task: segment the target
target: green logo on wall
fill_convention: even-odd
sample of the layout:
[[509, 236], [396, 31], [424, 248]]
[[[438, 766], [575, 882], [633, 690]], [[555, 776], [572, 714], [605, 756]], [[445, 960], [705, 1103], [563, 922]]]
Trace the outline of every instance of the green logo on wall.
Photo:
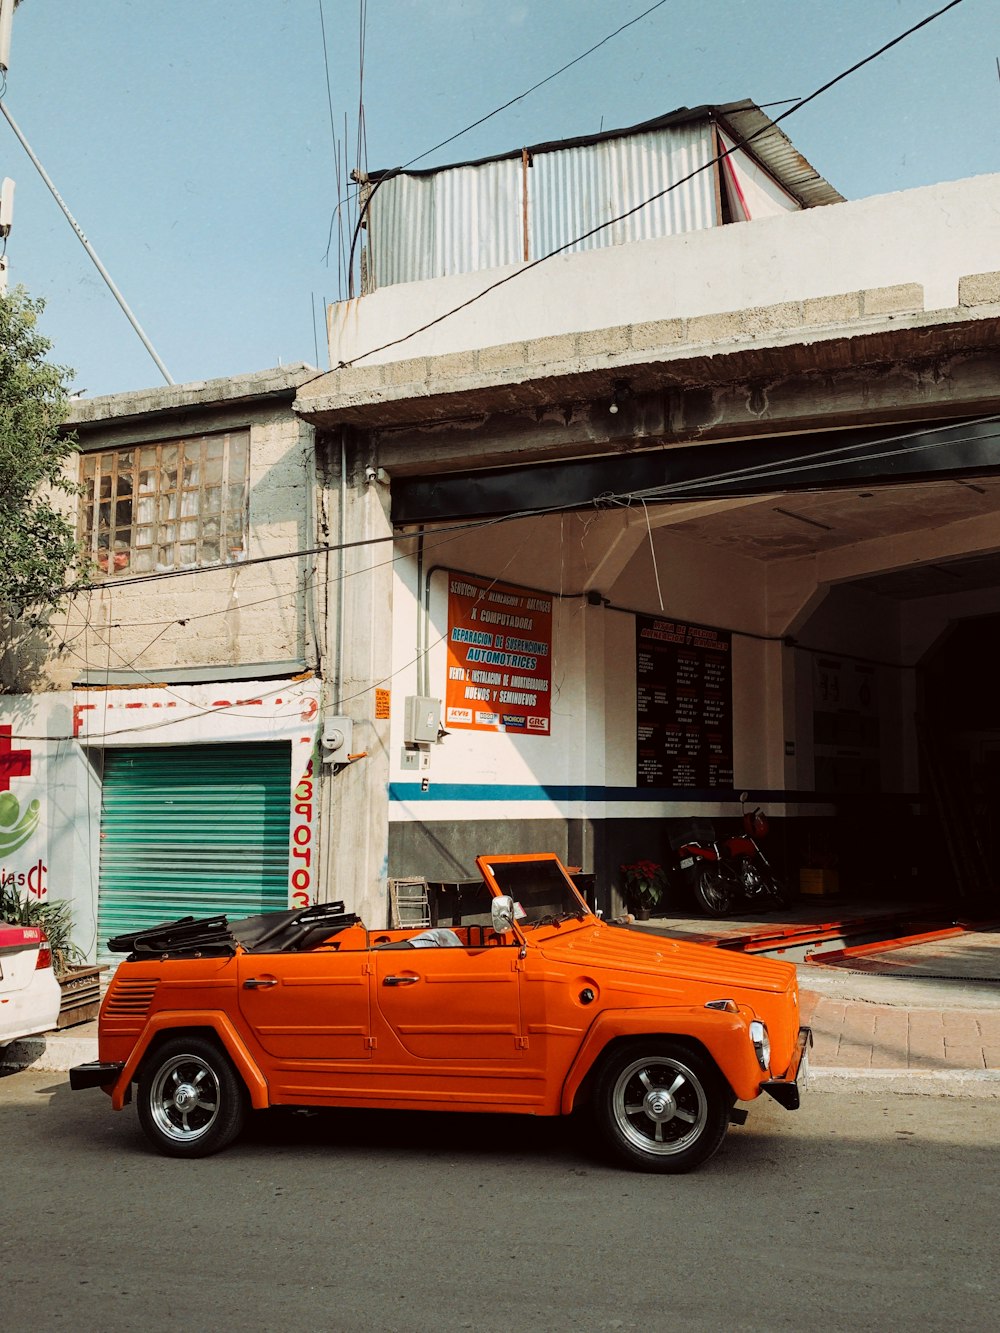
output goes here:
[[18, 798], [10, 791], [0, 792], [0, 856], [5, 856], [21, 847], [34, 832], [39, 822], [40, 810], [40, 802], [36, 799], [32, 800], [22, 814]]

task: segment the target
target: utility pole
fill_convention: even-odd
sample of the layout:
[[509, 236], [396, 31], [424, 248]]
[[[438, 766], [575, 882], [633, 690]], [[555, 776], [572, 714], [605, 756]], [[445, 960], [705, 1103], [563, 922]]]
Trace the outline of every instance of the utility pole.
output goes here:
[[[0, 297], [6, 293], [7, 285], [7, 262], [6, 255], [7, 241], [12, 223], [13, 198], [15, 182], [10, 178], [5, 177], [0, 188]], [[5, 80], [9, 61], [13, 14], [20, 0], [0, 0], [0, 80]]]
[[9, 63], [9, 58], [13, 17], [14, 11], [21, 0], [0, 0], [0, 73], [6, 75]]
[[11, 178], [5, 177], [0, 185], [0, 296], [5, 294], [7, 286], [7, 269], [6, 252], [7, 240], [12, 226], [13, 206], [15, 183]]
[[[117, 302], [167, 383], [171, 385], [175, 382], [122, 295], [20, 129], [0, 95], [0, 111], [19, 141]], [[21, 0], [0, 0], [0, 77], [5, 81], [8, 68], [13, 12]], [[4, 238], [0, 257], [0, 292], [6, 289], [6, 264], [4, 256], [6, 247], [6, 233], [0, 223], [0, 237]], [[13, 184], [11, 180], [10, 188], [12, 200]], [[7, 232], [10, 224], [7, 219]]]

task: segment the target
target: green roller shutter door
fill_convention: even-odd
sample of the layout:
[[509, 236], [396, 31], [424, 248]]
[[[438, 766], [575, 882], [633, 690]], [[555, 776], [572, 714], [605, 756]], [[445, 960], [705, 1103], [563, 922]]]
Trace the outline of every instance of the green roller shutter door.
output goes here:
[[105, 750], [98, 916], [98, 957], [108, 962], [107, 939], [184, 915], [209, 915], [223, 912], [234, 917], [288, 907], [288, 880], [291, 746], [285, 743], [151, 747]]

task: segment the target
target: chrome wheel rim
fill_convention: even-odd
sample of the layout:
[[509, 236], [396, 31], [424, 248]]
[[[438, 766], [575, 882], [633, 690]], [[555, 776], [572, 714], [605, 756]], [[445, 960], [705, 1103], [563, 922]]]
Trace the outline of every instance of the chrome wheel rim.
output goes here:
[[157, 1071], [150, 1086], [149, 1102], [152, 1119], [158, 1130], [166, 1137], [175, 1143], [193, 1143], [209, 1132], [220, 1112], [221, 1094], [219, 1080], [211, 1065], [199, 1057], [188, 1054], [180, 1054], [167, 1061]]
[[671, 1058], [633, 1060], [619, 1073], [612, 1090], [612, 1111], [619, 1130], [628, 1143], [644, 1152], [664, 1156], [680, 1153], [693, 1145], [705, 1130], [708, 1116], [708, 1098], [700, 1082], [691, 1070], [679, 1060]]
[[718, 911], [724, 911], [728, 909], [732, 895], [721, 871], [716, 869], [703, 872], [702, 879], [702, 891], [711, 906]]

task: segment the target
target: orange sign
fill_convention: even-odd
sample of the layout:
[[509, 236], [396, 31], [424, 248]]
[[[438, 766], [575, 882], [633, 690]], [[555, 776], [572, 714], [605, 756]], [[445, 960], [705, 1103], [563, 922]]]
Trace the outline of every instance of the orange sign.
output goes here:
[[445, 703], [445, 725], [450, 729], [469, 729], [540, 735], [550, 735], [551, 648], [552, 644], [552, 596], [464, 574], [449, 573], [447, 677]]
[[375, 720], [388, 720], [390, 716], [390, 711], [391, 693], [388, 689], [376, 688], [375, 693]]

